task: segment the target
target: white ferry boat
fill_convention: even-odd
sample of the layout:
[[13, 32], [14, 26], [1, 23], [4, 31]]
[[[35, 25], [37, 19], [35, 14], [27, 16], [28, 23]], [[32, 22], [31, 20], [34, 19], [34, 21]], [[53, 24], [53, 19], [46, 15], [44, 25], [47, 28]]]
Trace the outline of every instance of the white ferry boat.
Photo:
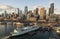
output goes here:
[[21, 29], [21, 27], [17, 29], [16, 28], [12, 34], [11, 32], [11, 35], [12, 37], [22, 35], [26, 33], [28, 33], [32, 31], [34, 31], [40, 28], [38, 27], [40, 26], [29, 26], [25, 27], [22, 27]]

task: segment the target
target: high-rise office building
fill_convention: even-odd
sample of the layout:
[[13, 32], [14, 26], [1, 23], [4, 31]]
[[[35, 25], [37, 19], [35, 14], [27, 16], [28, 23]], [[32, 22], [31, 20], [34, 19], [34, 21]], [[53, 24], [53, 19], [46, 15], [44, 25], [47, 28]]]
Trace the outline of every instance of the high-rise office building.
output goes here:
[[31, 17], [32, 13], [32, 10], [29, 10], [27, 16], [27, 20]]
[[34, 10], [33, 16], [37, 19], [39, 15], [38, 13], [39, 9], [37, 8], [35, 9]]
[[51, 3], [50, 6], [49, 11], [49, 15], [53, 14], [54, 12], [54, 3]]
[[44, 19], [45, 8], [43, 6], [40, 10], [40, 19]]
[[22, 14], [22, 10], [20, 10], [20, 14]]
[[20, 14], [19, 12], [19, 17], [22, 16], [22, 10], [19, 10]]
[[5, 9], [4, 13], [4, 17], [7, 17], [7, 11]]
[[29, 10], [28, 13], [29, 15], [29, 13], [32, 14], [32, 10]]
[[29, 10], [30, 17], [34, 17], [32, 10]]
[[20, 11], [18, 7], [17, 9], [18, 17], [19, 15], [20, 12], [18, 11]]
[[50, 7], [54, 9], [54, 3], [52, 3], [51, 2]]
[[36, 11], [35, 8], [33, 14], [36, 14]]
[[34, 8], [34, 13], [35, 15], [38, 14], [38, 8], [36, 8], [35, 10]]
[[44, 12], [44, 19], [46, 19], [46, 9]]
[[38, 14], [38, 8], [36, 8], [36, 14]]
[[24, 13], [27, 17], [28, 10], [28, 7], [26, 6], [25, 5]]

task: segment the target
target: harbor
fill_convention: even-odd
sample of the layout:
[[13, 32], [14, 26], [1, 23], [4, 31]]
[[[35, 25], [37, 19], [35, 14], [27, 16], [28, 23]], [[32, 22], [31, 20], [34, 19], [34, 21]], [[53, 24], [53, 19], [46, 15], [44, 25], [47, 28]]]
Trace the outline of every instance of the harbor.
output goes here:
[[[13, 25], [15, 22], [13, 24], [11, 22], [7, 23], [7, 25], [3, 24], [5, 25], [0, 24], [1, 25], [0, 28], [0, 35], [1, 39], [43, 39], [47, 38], [46, 39], [52, 38], [50, 39], [55, 38], [56, 38], [56, 39], [60, 37], [58, 36], [56, 31], [55, 30], [49, 31], [49, 25], [48, 27], [44, 26], [46, 27], [42, 26], [44, 27], [40, 26], [27, 26], [23, 27], [25, 26], [20, 26], [20, 23], [18, 21], [17, 24], [18, 24], [17, 27]], [[54, 28], [53, 26], [52, 28]], [[15, 33], [14, 34], [14, 32], [15, 32]], [[28, 38], [26, 38], [26, 37], [27, 37]]]
[[58, 0], [1, 0], [0, 5], [0, 39], [60, 39], [60, 8], [59, 10], [60, 7], [59, 6], [60, 0], [56, 1]]

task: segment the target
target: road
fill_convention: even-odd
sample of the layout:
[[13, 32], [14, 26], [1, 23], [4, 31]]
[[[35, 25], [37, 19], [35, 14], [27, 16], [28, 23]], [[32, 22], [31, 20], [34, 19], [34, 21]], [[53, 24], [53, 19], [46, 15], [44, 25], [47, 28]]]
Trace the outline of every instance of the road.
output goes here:
[[31, 36], [32, 35], [27, 35], [27, 34], [22, 36], [11, 38], [9, 39], [50, 39], [48, 38], [52, 39], [51, 38], [57, 39], [58, 37], [58, 36], [55, 31], [47, 32], [49, 31], [42, 32], [38, 31], [36, 34]]

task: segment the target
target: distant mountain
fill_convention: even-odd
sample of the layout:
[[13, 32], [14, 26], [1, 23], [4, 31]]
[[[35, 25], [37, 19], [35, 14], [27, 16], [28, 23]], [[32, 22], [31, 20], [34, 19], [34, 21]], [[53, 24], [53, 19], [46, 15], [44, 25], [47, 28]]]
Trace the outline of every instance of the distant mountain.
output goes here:
[[0, 5], [0, 13], [4, 11], [5, 9], [7, 12], [8, 13], [17, 12], [17, 8], [7, 5]]

